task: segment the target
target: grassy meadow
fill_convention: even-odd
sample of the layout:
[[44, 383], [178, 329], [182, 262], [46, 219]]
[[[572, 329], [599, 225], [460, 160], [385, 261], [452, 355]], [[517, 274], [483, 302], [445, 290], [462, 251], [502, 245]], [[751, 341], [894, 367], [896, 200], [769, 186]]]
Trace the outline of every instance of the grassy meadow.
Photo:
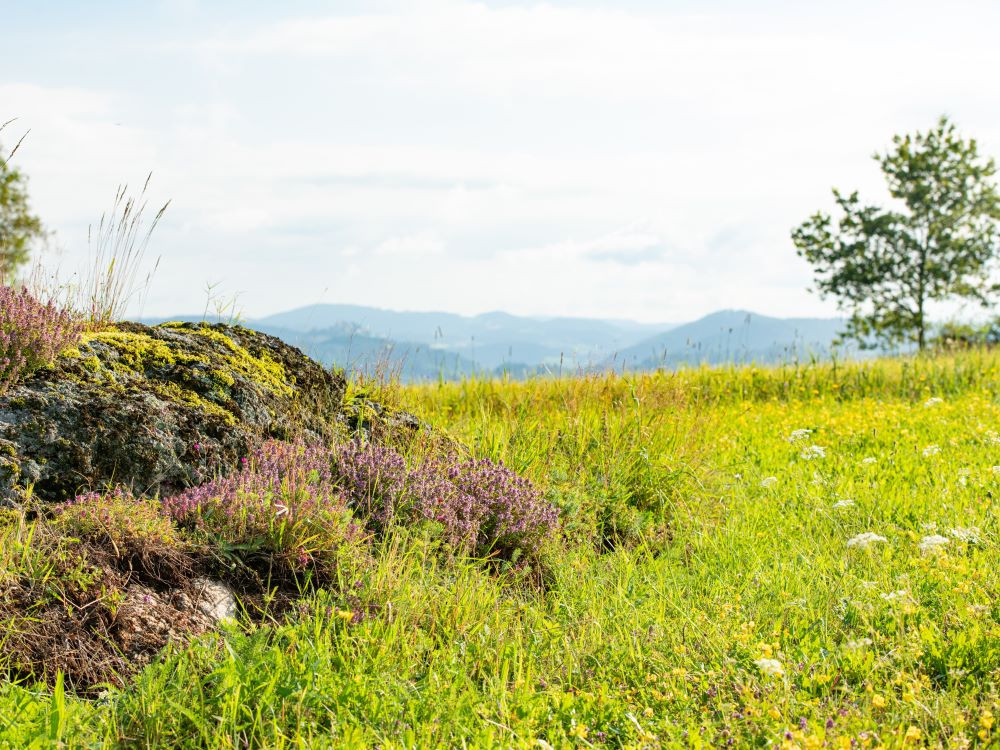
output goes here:
[[[972, 352], [917, 359], [554, 379], [367, 386], [379, 398], [409, 410], [477, 455], [502, 462], [533, 481], [560, 510], [559, 533], [547, 542], [535, 576], [439, 554], [433, 539], [418, 529], [396, 529], [378, 546], [371, 567], [359, 583], [306, 593], [294, 610], [250, 626], [232, 623], [185, 648], [169, 649], [128, 686], [80, 696], [65, 687], [19, 679], [0, 683], [0, 747], [555, 747], [991, 747], [1000, 731], [1000, 559], [994, 503], [1000, 488], [1000, 354]], [[0, 561], [22, 551], [8, 528]]]

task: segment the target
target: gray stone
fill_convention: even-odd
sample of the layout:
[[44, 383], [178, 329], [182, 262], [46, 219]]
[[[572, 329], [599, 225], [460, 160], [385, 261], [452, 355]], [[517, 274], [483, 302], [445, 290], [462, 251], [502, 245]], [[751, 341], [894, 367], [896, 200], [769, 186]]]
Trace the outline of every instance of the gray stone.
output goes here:
[[28, 494], [47, 502], [66, 500], [82, 492], [117, 484], [129, 486], [137, 493], [165, 495], [235, 470], [254, 445], [267, 438], [329, 441], [338, 423], [346, 382], [277, 338], [236, 326], [178, 323], [150, 327], [128, 323], [84, 336], [81, 344], [0, 397], [0, 506], [20, 505]]

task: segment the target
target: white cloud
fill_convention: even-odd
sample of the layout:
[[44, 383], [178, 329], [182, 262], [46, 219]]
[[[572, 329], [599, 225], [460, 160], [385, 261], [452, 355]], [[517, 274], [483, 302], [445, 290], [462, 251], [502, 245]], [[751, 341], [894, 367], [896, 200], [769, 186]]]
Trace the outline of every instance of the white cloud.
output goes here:
[[423, 236], [405, 236], [401, 237], [392, 237], [380, 243], [375, 249], [375, 254], [379, 256], [406, 256], [420, 258], [443, 255], [445, 251], [445, 245], [441, 240], [435, 237]]
[[[18, 161], [31, 176], [34, 200], [71, 255], [83, 253], [86, 225], [107, 208], [116, 185], [154, 172], [153, 195], [174, 202], [151, 248], [165, 256], [147, 310], [169, 312], [200, 307], [202, 280], [219, 280], [241, 292], [249, 314], [262, 314], [320, 298], [407, 308], [441, 307], [469, 313], [494, 308], [542, 314], [581, 314], [679, 321], [725, 306], [785, 315], [833, 312], [806, 292], [809, 268], [795, 257], [787, 233], [805, 215], [829, 204], [829, 186], [858, 187], [876, 201], [882, 198], [880, 179], [868, 156], [895, 132], [925, 126], [946, 110], [992, 154], [1000, 151], [992, 71], [1000, 67], [1000, 52], [989, 36], [998, 12], [984, 3], [955, 3], [946, 14], [921, 3], [844, 3], [824, 8], [776, 2], [723, 13], [703, 4], [648, 10], [610, 2], [601, 9], [528, 3], [498, 7], [454, 0], [313, 16], [205, 21], [208, 4], [167, 2], [188, 25], [127, 41], [98, 27], [82, 30], [118, 64], [96, 72], [81, 48], [12, 48], [23, 67], [0, 84], [0, 105], [33, 131]], [[124, 67], [115, 51], [149, 49]]]

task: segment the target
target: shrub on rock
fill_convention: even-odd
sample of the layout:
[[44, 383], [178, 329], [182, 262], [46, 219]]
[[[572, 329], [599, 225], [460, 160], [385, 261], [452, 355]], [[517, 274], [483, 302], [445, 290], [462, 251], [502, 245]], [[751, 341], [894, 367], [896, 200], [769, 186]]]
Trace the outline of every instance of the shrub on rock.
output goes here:
[[8, 286], [0, 286], [0, 395], [6, 392], [17, 382], [42, 367], [51, 363], [60, 352], [76, 343], [82, 330], [81, 324], [73, 315], [51, 303], [44, 304], [36, 299], [25, 289], [14, 289]]

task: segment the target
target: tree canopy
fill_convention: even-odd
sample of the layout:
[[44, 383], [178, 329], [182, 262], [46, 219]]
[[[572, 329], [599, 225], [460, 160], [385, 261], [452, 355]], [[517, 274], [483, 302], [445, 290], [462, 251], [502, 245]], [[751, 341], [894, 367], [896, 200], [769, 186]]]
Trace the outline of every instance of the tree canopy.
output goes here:
[[26, 261], [33, 244], [45, 237], [45, 230], [40, 220], [31, 210], [27, 190], [27, 180], [20, 170], [14, 167], [10, 162], [16, 147], [7, 155], [0, 145], [0, 279], [10, 276]]
[[891, 150], [874, 156], [885, 177], [894, 208], [864, 204], [856, 191], [846, 195], [835, 188], [833, 194], [841, 215], [835, 224], [830, 214], [816, 213], [791, 233], [798, 253], [814, 267], [816, 289], [823, 296], [836, 296], [839, 306], [850, 314], [845, 336], [858, 340], [862, 346], [915, 344], [922, 350], [928, 342], [928, 302], [962, 299], [988, 306], [999, 288], [994, 275], [995, 263], [1000, 252], [1000, 196], [993, 178], [997, 170], [993, 159], [980, 157], [976, 140], [964, 140], [945, 116], [931, 130], [893, 137]]

